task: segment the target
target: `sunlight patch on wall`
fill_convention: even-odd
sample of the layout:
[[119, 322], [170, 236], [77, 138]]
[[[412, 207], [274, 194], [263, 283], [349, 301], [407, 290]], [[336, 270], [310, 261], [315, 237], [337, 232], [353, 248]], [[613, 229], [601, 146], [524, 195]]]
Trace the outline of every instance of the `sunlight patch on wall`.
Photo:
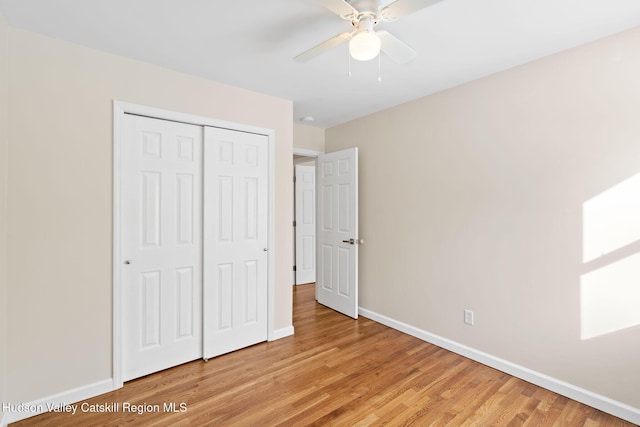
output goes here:
[[[614, 252], [627, 246], [626, 256], [629, 252], [629, 245], [640, 241], [640, 173], [630, 178], [589, 200], [583, 204], [583, 262], [586, 264], [607, 254], [611, 254], [610, 262], [599, 268], [581, 276], [581, 339], [588, 339], [631, 327], [640, 325], [640, 253], [624, 257], [623, 252]], [[600, 264], [607, 259], [601, 259]]]
[[583, 205], [583, 262], [588, 262], [636, 241], [640, 240], [640, 174], [637, 174], [586, 202]]
[[640, 325], [640, 254], [636, 254], [585, 275], [581, 276], [581, 339], [588, 339], [630, 327]]

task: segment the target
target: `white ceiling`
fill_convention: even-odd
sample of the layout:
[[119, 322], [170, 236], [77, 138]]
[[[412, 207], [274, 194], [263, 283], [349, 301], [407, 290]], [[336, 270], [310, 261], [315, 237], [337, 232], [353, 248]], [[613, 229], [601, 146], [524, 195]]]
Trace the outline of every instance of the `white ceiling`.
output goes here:
[[378, 82], [378, 61], [363, 62], [351, 61], [352, 77], [347, 76], [349, 64], [346, 43], [306, 63], [293, 62], [294, 56], [339, 33], [350, 30], [350, 24], [311, 0], [0, 0], [0, 11], [13, 26], [240, 87], [292, 100], [294, 104], [294, 121], [306, 115], [315, 117], [314, 126], [328, 127], [518, 65], [575, 46], [640, 25], [640, 0], [446, 0], [391, 23], [382, 22], [375, 28], [388, 30], [417, 51], [418, 57], [408, 65], [397, 65], [383, 55], [381, 59], [382, 82]]

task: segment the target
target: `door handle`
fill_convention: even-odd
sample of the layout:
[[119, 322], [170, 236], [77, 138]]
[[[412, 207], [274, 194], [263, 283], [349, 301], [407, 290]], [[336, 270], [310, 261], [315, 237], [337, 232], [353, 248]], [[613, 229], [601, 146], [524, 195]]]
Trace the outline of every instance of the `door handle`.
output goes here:
[[348, 240], [342, 240], [343, 243], [348, 243], [352, 245], [362, 245], [364, 242], [364, 240], [360, 239], [358, 240], [354, 239], [350, 239]]

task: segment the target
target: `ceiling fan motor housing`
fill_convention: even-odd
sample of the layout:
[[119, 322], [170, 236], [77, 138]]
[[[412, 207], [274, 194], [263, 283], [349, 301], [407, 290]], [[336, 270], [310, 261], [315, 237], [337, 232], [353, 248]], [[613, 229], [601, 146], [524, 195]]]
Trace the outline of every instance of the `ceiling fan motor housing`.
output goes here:
[[[383, 5], [380, 4], [381, 2], [374, 0], [346, 0], [352, 7], [361, 13], [369, 12], [370, 13], [377, 14]], [[389, 3], [388, 1], [381, 3]]]

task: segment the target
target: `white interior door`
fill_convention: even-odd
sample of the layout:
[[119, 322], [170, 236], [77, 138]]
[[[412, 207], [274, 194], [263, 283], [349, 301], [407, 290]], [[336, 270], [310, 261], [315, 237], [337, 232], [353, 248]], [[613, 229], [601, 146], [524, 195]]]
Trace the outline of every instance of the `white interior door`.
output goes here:
[[317, 248], [318, 257], [317, 282], [317, 298], [320, 303], [354, 318], [358, 318], [358, 148], [349, 149], [319, 156], [317, 162], [318, 202], [317, 219], [318, 223]]
[[204, 282], [203, 294], [204, 326], [204, 358], [206, 359], [267, 340], [268, 336], [267, 310], [268, 212], [268, 137], [261, 135], [224, 129], [205, 127], [204, 152]]
[[122, 152], [122, 246], [123, 264], [122, 309], [123, 353], [122, 376], [125, 381], [196, 359], [202, 356], [201, 308], [202, 232], [201, 184], [202, 180], [202, 127], [126, 114]]
[[315, 282], [316, 278], [316, 259], [315, 255], [316, 245], [316, 212], [315, 187], [316, 189], [315, 174], [315, 166], [301, 165], [295, 165], [295, 220], [296, 224], [295, 231], [295, 236], [296, 240], [295, 245], [296, 285], [311, 283]]

